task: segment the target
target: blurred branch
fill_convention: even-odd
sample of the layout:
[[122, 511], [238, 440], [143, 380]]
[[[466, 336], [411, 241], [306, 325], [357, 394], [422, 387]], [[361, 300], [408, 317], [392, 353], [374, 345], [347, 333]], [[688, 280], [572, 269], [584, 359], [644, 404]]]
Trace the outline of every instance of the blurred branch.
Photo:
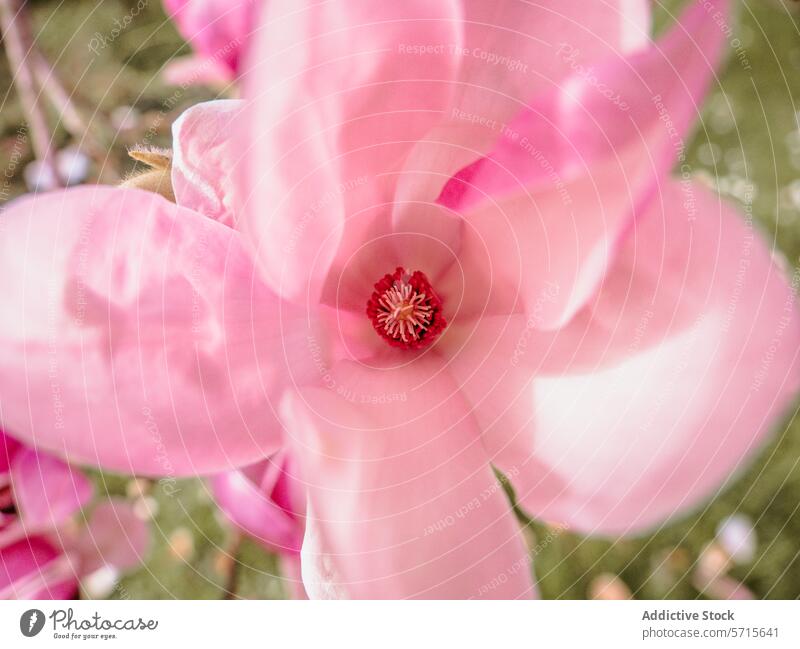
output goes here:
[[32, 66], [35, 79], [41, 89], [58, 111], [63, 121], [65, 128], [74, 136], [78, 137], [87, 132], [87, 125], [74, 105], [69, 95], [52, 68], [38, 49], [34, 46], [31, 52]]
[[237, 593], [238, 587], [238, 566], [239, 562], [238, 558], [242, 540], [242, 534], [236, 530], [232, 530], [231, 537], [227, 549], [225, 551], [230, 560], [227, 566], [227, 573], [225, 576], [225, 592], [224, 599], [229, 600], [238, 599]]
[[13, 72], [13, 80], [16, 87], [22, 107], [27, 117], [30, 127], [34, 153], [36, 157], [51, 174], [54, 182], [60, 184], [60, 180], [51, 153], [51, 137], [46, 118], [39, 101], [40, 95], [37, 91], [33, 75], [29, 63], [29, 55], [32, 51], [32, 40], [30, 24], [27, 8], [23, 0], [0, 0], [0, 25], [2, 25], [6, 54]]
[[36, 46], [33, 44], [31, 54], [33, 72], [37, 83], [57, 111], [65, 128], [74, 138], [78, 139], [82, 148], [100, 165], [102, 171], [111, 182], [118, 182], [119, 176], [106, 164], [107, 152], [82, 116], [72, 100], [71, 95], [63, 86], [56, 72]]

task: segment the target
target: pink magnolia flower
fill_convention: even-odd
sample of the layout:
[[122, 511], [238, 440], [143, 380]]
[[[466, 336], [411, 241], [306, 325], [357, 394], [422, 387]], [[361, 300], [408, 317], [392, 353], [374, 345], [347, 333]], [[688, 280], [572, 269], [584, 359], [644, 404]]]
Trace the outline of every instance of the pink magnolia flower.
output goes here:
[[27, 447], [0, 431], [0, 599], [67, 599], [75, 596], [81, 582], [104, 570], [115, 576], [139, 563], [145, 552], [148, 540], [146, 526], [133, 515], [132, 509], [123, 504], [108, 500], [95, 505], [82, 521], [78, 512], [92, 500], [92, 485], [82, 473], [50, 455]]
[[302, 3], [270, 1], [242, 74], [247, 103], [214, 102], [193, 107], [174, 124], [173, 188], [177, 205], [140, 190], [84, 187], [22, 200], [8, 208], [0, 238], [5, 318], [0, 319], [0, 397], [5, 425], [71, 458], [138, 473], [210, 473], [256, 462], [283, 449], [295, 460], [308, 496], [301, 566], [310, 597], [526, 597], [534, 593], [527, 549], [494, 467], [510, 478], [518, 503], [532, 514], [588, 534], [634, 533], [696, 506], [726, 483], [756, 449], [798, 389], [798, 323], [793, 290], [753, 223], [689, 177], [669, 178], [724, 48], [727, 2], [695, 2], [657, 43], [650, 40], [649, 2], [478, 1]]
[[231, 522], [270, 551], [280, 555], [284, 584], [294, 598], [305, 598], [300, 572], [300, 552], [304, 532], [305, 494], [302, 484], [294, 474], [293, 463], [287, 453], [281, 452], [272, 457], [249, 466], [215, 475], [210, 480], [213, 497], [221, 510]]
[[166, 71], [167, 80], [176, 84], [206, 83], [227, 84], [236, 79], [249, 35], [253, 28], [259, 2], [254, 0], [164, 0], [165, 11], [174, 22], [182, 36], [191, 44], [196, 54], [172, 60]]

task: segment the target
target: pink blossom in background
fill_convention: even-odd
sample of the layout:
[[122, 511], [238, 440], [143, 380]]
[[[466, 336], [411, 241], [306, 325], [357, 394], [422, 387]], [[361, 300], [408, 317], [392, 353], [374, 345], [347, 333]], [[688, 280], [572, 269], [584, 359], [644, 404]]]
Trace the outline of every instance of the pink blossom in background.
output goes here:
[[0, 599], [66, 599], [76, 596], [80, 584], [105, 571], [117, 577], [124, 571], [133, 568], [142, 561], [149, 540], [146, 525], [133, 516], [132, 508], [123, 503], [110, 500], [102, 501], [87, 510], [85, 520], [80, 511], [92, 498], [92, 486], [82, 473], [49, 454], [36, 451], [18, 442], [0, 431]]
[[[670, 176], [724, 52], [725, 36], [718, 19], [728, 2], [694, 2], [657, 42], [651, 41], [649, 1], [419, 1], [298, 3], [270, 1], [239, 73], [247, 101], [216, 101], [189, 108], [173, 126], [173, 187], [178, 205], [139, 190], [89, 186], [23, 199], [8, 208], [0, 241], [4, 319], [0, 317], [0, 392], [5, 426], [55, 452], [114, 470], [156, 475], [164, 471], [164, 456], [179, 474], [214, 474], [288, 452], [307, 495], [301, 565], [309, 597], [519, 598], [536, 594], [528, 552], [494, 466], [509, 478], [520, 507], [537, 517], [589, 534], [635, 534], [705, 502], [743, 467], [797, 392], [799, 333], [793, 287], [754, 225], [699, 182]], [[61, 412], [50, 407], [52, 380], [60, 385]], [[49, 312], [40, 295], [54, 295], [60, 308]]]
[[293, 473], [293, 463], [286, 453], [281, 452], [272, 457], [249, 466], [219, 474], [210, 479], [211, 490], [214, 498], [221, 510], [232, 523], [270, 551], [279, 554], [284, 583], [288, 592], [295, 598], [305, 598], [300, 572], [300, 553], [304, 530], [305, 494], [302, 484]]
[[171, 61], [166, 69], [166, 77], [169, 82], [176, 84], [206, 83], [215, 84], [227, 84], [236, 79], [248, 38], [254, 27], [254, 22], [259, 4], [258, 0], [164, 0], [164, 7], [167, 14], [173, 21], [181, 34], [192, 46], [195, 54], [180, 57]]

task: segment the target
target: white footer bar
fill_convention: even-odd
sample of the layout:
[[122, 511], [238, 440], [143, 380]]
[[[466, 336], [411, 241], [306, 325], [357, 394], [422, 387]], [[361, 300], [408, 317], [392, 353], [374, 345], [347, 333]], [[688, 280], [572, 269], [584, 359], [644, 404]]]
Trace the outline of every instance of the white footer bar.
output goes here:
[[157, 647], [191, 643], [224, 643], [225, 649], [239, 643], [267, 647], [335, 647], [382, 649], [418, 647], [514, 647], [539, 647], [554, 642], [560, 647], [653, 646], [800, 647], [800, 602], [786, 602], [643, 602], [538, 601], [532, 602], [318, 602], [208, 601], [78, 601], [70, 602], [0, 602], [0, 647], [88, 646], [98, 644], [111, 647]]

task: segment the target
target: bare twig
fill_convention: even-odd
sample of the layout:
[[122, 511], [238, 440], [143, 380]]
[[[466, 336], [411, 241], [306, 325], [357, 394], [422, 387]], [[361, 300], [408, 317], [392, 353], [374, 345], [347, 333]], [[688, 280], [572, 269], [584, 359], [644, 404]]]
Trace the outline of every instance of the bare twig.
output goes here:
[[76, 139], [80, 142], [81, 149], [85, 150], [102, 168], [101, 172], [112, 182], [119, 182], [119, 175], [106, 164], [108, 155], [107, 149], [96, 136], [73, 102], [71, 94], [64, 88], [57, 73], [37, 47], [33, 44], [31, 55], [33, 73], [36, 81], [57, 112], [65, 129]]
[[233, 529], [226, 553], [230, 560], [229, 564], [227, 567], [226, 582], [224, 587], [225, 591], [224, 599], [228, 600], [237, 599], [238, 582], [239, 552], [241, 547], [242, 537], [241, 533]]
[[44, 112], [39, 101], [40, 95], [37, 91], [34, 78], [29, 65], [32, 48], [31, 29], [26, 6], [22, 0], [0, 0], [0, 23], [2, 27], [6, 53], [14, 75], [13, 79], [23, 108], [25, 112], [30, 126], [35, 156], [51, 174], [54, 182], [60, 185], [60, 180], [51, 153], [51, 137]]
[[88, 126], [73, 103], [70, 96], [62, 85], [55, 72], [36, 46], [34, 45], [30, 53], [34, 77], [42, 91], [55, 107], [62, 119], [65, 127], [74, 137], [83, 137], [88, 131]]

